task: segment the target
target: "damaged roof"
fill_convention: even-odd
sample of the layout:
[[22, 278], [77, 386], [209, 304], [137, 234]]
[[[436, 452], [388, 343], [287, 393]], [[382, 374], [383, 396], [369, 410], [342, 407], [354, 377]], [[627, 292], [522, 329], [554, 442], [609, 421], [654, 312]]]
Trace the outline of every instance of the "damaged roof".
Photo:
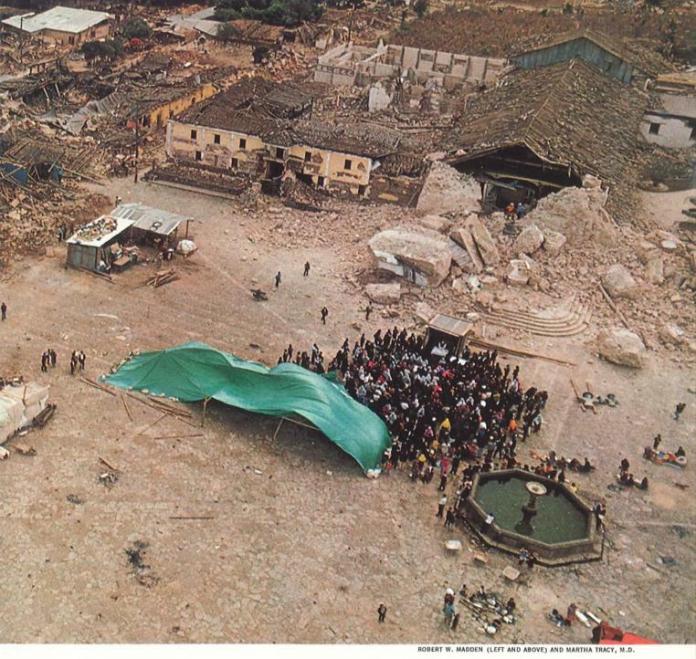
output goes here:
[[569, 42], [584, 39], [593, 43], [600, 48], [621, 60], [631, 64], [644, 73], [654, 77], [661, 73], [674, 70], [673, 66], [662, 56], [651, 48], [628, 39], [620, 40], [594, 30], [585, 29], [564, 33], [540, 42], [535, 38], [533, 42], [529, 41], [515, 49], [514, 56], [545, 50]]
[[450, 161], [461, 162], [508, 147], [524, 145], [545, 161], [571, 168], [580, 175], [590, 173], [601, 178], [610, 188], [622, 185], [635, 177], [636, 161], [640, 153], [639, 125], [649, 100], [647, 95], [608, 76], [581, 60], [573, 60], [541, 69], [516, 71], [501, 80], [496, 87], [469, 99], [454, 127], [445, 138], [443, 146], [453, 155]]
[[111, 18], [109, 13], [58, 6], [39, 14], [29, 13], [5, 19], [2, 23], [11, 27], [30, 33], [37, 33], [45, 29], [71, 33], [80, 33]]

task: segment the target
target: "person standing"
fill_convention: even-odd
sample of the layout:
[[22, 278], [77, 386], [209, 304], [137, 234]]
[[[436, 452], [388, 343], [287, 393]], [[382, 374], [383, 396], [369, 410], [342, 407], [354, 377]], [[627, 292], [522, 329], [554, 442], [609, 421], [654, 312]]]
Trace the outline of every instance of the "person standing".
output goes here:
[[41, 355], [41, 372], [42, 372], [46, 373], [49, 360], [49, 358], [48, 354], [45, 350]]
[[450, 528], [454, 525], [455, 521], [455, 516], [454, 511], [452, 507], [449, 507], [446, 514], [445, 525], [444, 523], [445, 528]]
[[70, 367], [71, 375], [74, 375], [75, 371], [76, 370], [78, 361], [76, 352], [74, 350], [73, 352], [70, 361]]
[[373, 309], [371, 302], [368, 302], [368, 304], [365, 310], [365, 320], [368, 321]]
[[7, 306], [5, 302], [3, 301], [0, 305], [0, 309], [1, 317], [2, 321], [5, 321], [7, 317]]
[[281, 282], [281, 273], [279, 270], [275, 276], [275, 287], [278, 288]]
[[48, 352], [51, 367], [54, 368], [56, 367], [57, 359], [57, 355], [55, 351], [51, 348]]
[[311, 262], [307, 261], [304, 266], [304, 271], [303, 275], [304, 277], [308, 277], [310, 272], [310, 263]]
[[384, 604], [385, 603], [380, 603], [380, 604], [377, 611], [378, 613], [378, 622], [380, 623], [384, 623], [386, 618], [387, 608]]
[[329, 313], [329, 312], [326, 306], [323, 306], [321, 310], [321, 320], [322, 324], [326, 325], [326, 319]]
[[86, 354], [82, 351], [78, 351], [77, 355], [77, 359], [79, 363], [79, 367], [81, 371], [84, 371], [86, 359]]
[[657, 451], [662, 440], [661, 435], [662, 434], [658, 434], [653, 440], [653, 450]]
[[445, 507], [447, 503], [447, 496], [443, 494], [443, 495], [440, 499], [438, 505], [438, 510], [436, 516], [436, 517], [441, 518], [442, 518], [444, 513]]

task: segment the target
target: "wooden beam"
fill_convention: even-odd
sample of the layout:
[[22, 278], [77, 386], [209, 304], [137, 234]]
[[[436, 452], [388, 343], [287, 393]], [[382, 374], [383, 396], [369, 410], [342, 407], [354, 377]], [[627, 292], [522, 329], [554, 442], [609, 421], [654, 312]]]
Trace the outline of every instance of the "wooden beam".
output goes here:
[[568, 366], [576, 366], [576, 363], [564, 360], [550, 356], [517, 349], [493, 343], [477, 338], [468, 339], [468, 344], [490, 349], [494, 349], [503, 352], [517, 356], [541, 359], [555, 363]]

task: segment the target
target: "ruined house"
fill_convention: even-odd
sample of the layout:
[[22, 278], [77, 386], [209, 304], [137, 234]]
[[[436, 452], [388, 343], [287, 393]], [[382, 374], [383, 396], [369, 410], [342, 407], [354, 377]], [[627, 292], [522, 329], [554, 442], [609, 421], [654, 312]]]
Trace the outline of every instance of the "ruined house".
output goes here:
[[505, 60], [487, 57], [479, 57], [398, 45], [386, 45], [380, 42], [377, 48], [357, 46], [352, 43], [342, 44], [320, 56], [314, 74], [314, 81], [339, 86], [366, 86], [374, 82], [406, 76], [413, 83], [424, 84], [430, 80], [437, 80], [447, 89], [452, 89], [460, 86], [464, 83], [493, 83], [502, 72], [506, 64]]
[[481, 184], [485, 197], [489, 194], [498, 206], [526, 198], [537, 198], [565, 187], [581, 185], [583, 176], [589, 174], [599, 177], [610, 190], [609, 203], [617, 210], [628, 191], [636, 182], [641, 141], [639, 128], [648, 100], [647, 95], [608, 76], [581, 60], [572, 60], [541, 69], [519, 70], [504, 78], [495, 88], [468, 99], [460, 110], [460, 117], [444, 139], [442, 146], [450, 154], [447, 161], [461, 171], [474, 175]]
[[552, 39], [528, 48], [523, 47], [510, 59], [516, 66], [523, 69], [538, 69], [576, 59], [580, 59], [596, 67], [607, 75], [626, 83], [636, 82], [641, 84], [646, 80], [672, 69], [671, 65], [657, 53], [634, 42], [615, 39], [596, 31], [582, 30], [560, 35]]
[[662, 75], [657, 77], [652, 90], [655, 96], [653, 105], [646, 111], [641, 127], [641, 131], [646, 141], [671, 149], [686, 149], [696, 145], [696, 72], [683, 72]]
[[7, 29], [18, 33], [23, 37], [41, 40], [44, 43], [76, 46], [88, 41], [108, 39], [112, 32], [112, 16], [104, 12], [58, 6], [38, 14], [32, 13], [16, 15], [2, 21], [3, 26]]
[[278, 84], [267, 81], [250, 81], [236, 85], [211, 101], [169, 122], [166, 143], [168, 156], [178, 161], [198, 163], [202, 167], [244, 173], [277, 185], [288, 176], [318, 188], [347, 191], [356, 195], [367, 196], [372, 171], [380, 166], [380, 161], [398, 150], [400, 136], [397, 131], [351, 123], [329, 123], [312, 117], [312, 86], [303, 86], [291, 83]]

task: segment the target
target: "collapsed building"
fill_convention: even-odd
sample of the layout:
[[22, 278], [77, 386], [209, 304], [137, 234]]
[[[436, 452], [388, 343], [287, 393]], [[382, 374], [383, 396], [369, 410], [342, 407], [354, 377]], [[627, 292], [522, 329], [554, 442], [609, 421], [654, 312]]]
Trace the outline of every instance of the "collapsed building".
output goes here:
[[669, 149], [686, 149], [696, 145], [696, 72], [682, 72], [658, 76], [652, 88], [655, 98], [655, 102], [646, 112], [641, 129], [642, 134], [647, 141]]
[[535, 199], [568, 186], [580, 186], [584, 176], [590, 174], [600, 178], [611, 191], [609, 206], [620, 212], [631, 185], [637, 183], [637, 164], [640, 154], [639, 128], [648, 100], [647, 95], [608, 76], [581, 60], [571, 60], [539, 69], [519, 70], [503, 79], [495, 88], [465, 101], [460, 117], [442, 144], [449, 154], [447, 161], [461, 171], [474, 175], [479, 182], [485, 199], [500, 207], [511, 201]]
[[290, 83], [279, 84], [253, 80], [237, 85], [213, 99], [169, 122], [167, 132], [167, 156], [178, 161], [191, 162], [213, 170], [234, 171], [262, 179], [269, 188], [277, 187], [289, 177], [317, 188], [344, 191], [360, 196], [368, 196], [371, 176], [387, 157], [398, 153], [401, 141], [400, 132], [385, 127], [348, 122], [342, 123], [325, 121], [312, 116], [313, 100], [319, 89]]
[[506, 60], [497, 58], [478, 57], [461, 54], [396, 45], [385, 45], [381, 41], [377, 48], [357, 46], [352, 43], [342, 44], [320, 56], [314, 74], [314, 81], [339, 86], [365, 86], [381, 80], [405, 77], [414, 83], [423, 84], [430, 80], [436, 80], [447, 89], [454, 89], [465, 83], [493, 83], [505, 68]]
[[43, 43], [76, 46], [88, 41], [108, 39], [112, 32], [112, 16], [106, 12], [102, 12], [61, 6], [57, 6], [38, 14], [30, 13], [13, 16], [2, 21], [2, 25], [8, 30], [17, 32], [20, 36], [39, 40]]

